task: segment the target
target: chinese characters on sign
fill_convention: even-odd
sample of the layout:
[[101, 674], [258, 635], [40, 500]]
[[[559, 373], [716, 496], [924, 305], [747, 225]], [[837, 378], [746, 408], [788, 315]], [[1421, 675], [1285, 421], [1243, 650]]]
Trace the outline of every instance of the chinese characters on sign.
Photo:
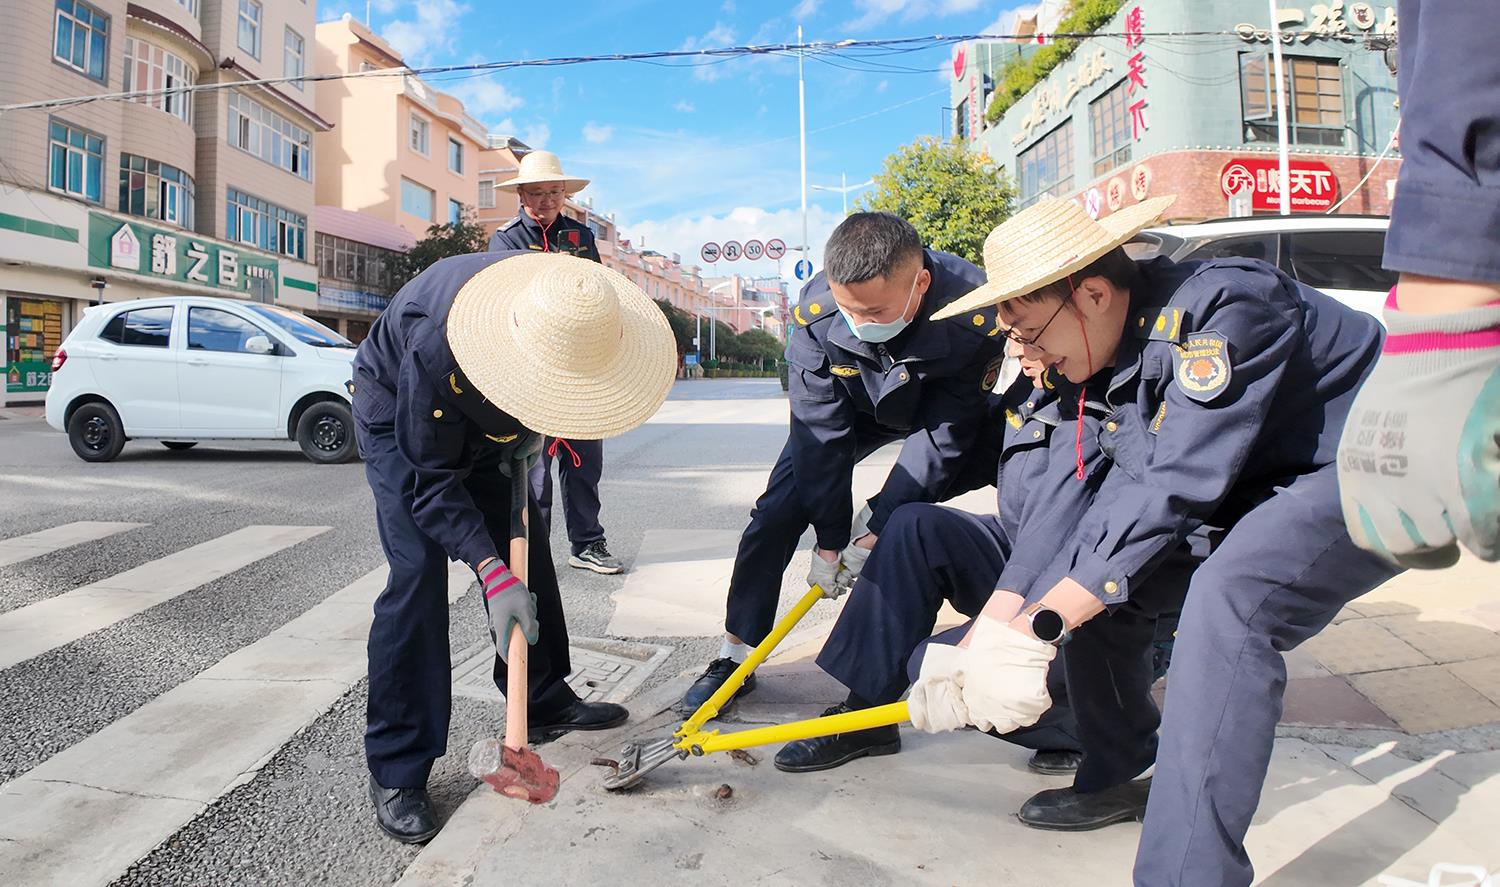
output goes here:
[[1050, 114], [1066, 109], [1077, 96], [1080, 90], [1098, 80], [1113, 68], [1109, 63], [1104, 49], [1100, 47], [1067, 77], [1065, 90], [1060, 90], [1058, 84], [1037, 87], [1030, 111], [1021, 121], [1020, 130], [1012, 139], [1012, 144], [1019, 144], [1027, 140], [1037, 126], [1045, 121]]
[[[1220, 178], [1221, 190], [1226, 200], [1249, 189], [1251, 196], [1251, 208], [1258, 211], [1279, 211], [1281, 207], [1278, 167], [1278, 161], [1273, 158], [1234, 158], [1222, 168]], [[1326, 212], [1336, 203], [1339, 189], [1338, 181], [1332, 170], [1324, 163], [1315, 161], [1291, 160], [1290, 164], [1288, 189], [1291, 201], [1291, 210], [1299, 212]]]
[[93, 212], [90, 216], [89, 237], [90, 264], [97, 267], [113, 267], [139, 274], [221, 289], [252, 293], [257, 298], [274, 297], [279, 265], [277, 261], [185, 232], [171, 232]]
[[[1139, 141], [1143, 132], [1148, 128], [1145, 116], [1145, 109], [1147, 102], [1145, 95], [1146, 87], [1144, 61], [1144, 53], [1137, 48], [1144, 42], [1143, 13], [1139, 5], [1130, 10], [1125, 19], [1125, 41], [1127, 50], [1137, 50], [1128, 59], [1128, 74], [1127, 97], [1135, 99], [1127, 106], [1130, 114], [1133, 140]], [[1138, 86], [1141, 94], [1136, 95]]]
[[[1311, 18], [1301, 9], [1289, 8], [1278, 9], [1278, 19], [1283, 43], [1306, 42], [1315, 39], [1355, 40], [1361, 32], [1385, 38], [1395, 38], [1397, 33], [1397, 13], [1394, 7], [1386, 7], [1380, 13], [1369, 2], [1355, 2], [1347, 5], [1343, 0], [1310, 6]], [[1234, 28], [1240, 39], [1250, 42], [1270, 42], [1272, 30], [1259, 28], [1249, 23], [1241, 23]], [[1302, 30], [1293, 30], [1301, 25]], [[1350, 30], [1351, 23], [1355, 30]]]

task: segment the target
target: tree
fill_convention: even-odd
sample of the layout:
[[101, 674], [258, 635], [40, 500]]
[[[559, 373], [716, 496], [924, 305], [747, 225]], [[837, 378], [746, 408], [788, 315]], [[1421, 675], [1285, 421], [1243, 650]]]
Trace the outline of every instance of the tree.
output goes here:
[[484, 227], [477, 222], [467, 206], [459, 221], [430, 226], [425, 236], [404, 253], [398, 255], [392, 262], [393, 282], [398, 288], [436, 262], [448, 257], [486, 251], [488, 247], [488, 238]]
[[917, 140], [887, 157], [881, 172], [874, 177], [875, 189], [859, 201], [864, 209], [890, 212], [913, 223], [928, 248], [949, 252], [979, 264], [982, 259], [982, 247], [985, 237], [1010, 214], [1015, 193], [1013, 185], [1004, 178], [987, 155], [973, 153], [958, 144], [945, 143], [930, 137]]
[[753, 329], [735, 336], [735, 346], [745, 362], [756, 363], [764, 367], [767, 362], [781, 358], [784, 352], [783, 343], [775, 336], [763, 330]]
[[692, 342], [695, 332], [695, 320], [691, 315], [675, 307], [668, 300], [658, 299], [655, 302], [666, 317], [675, 339], [677, 352], [679, 359], [688, 352], [694, 350]]

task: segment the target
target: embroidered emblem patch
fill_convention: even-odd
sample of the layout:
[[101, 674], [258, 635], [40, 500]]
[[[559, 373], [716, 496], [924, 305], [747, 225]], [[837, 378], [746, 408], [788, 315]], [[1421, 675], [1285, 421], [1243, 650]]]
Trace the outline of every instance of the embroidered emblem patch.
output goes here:
[[491, 441], [501, 444], [509, 443], [516, 440], [519, 434], [513, 434], [501, 436], [498, 436], [486, 434], [485, 437]]
[[802, 316], [800, 304], [794, 308], [794, 317], [798, 324], [805, 326], [808, 321]]
[[450, 374], [448, 381], [449, 381], [451, 389], [455, 395], [462, 395], [464, 392], [459, 386], [456, 381], [456, 374]]
[[1200, 402], [1207, 402], [1212, 400], [1228, 386], [1232, 373], [1225, 340], [1211, 330], [1194, 334], [1174, 350], [1175, 373], [1178, 384], [1189, 397]]
[[814, 302], [808, 305], [809, 314], [810, 313], [815, 316], [820, 315], [823, 309], [820, 303]]
[[580, 243], [580, 232], [576, 230], [568, 230], [567, 235], [569, 240], [574, 246], [578, 246]]
[[1163, 423], [1166, 411], [1166, 403], [1164, 400], [1158, 410], [1149, 428], [1153, 434], [1159, 433]]
[[1020, 429], [1023, 423], [1019, 414], [1013, 410], [1007, 408], [1005, 415], [1006, 422], [1014, 429]]
[[849, 365], [831, 365], [830, 370], [834, 375], [847, 378], [860, 375], [860, 367]]
[[991, 361], [985, 368], [982, 378], [981, 388], [985, 391], [989, 391], [993, 390], [999, 379], [1004, 359], [1002, 356]]

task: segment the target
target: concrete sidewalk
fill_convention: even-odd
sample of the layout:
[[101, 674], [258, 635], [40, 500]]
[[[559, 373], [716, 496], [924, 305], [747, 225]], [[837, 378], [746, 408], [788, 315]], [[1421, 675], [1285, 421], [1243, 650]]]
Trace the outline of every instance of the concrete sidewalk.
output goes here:
[[[1013, 813], [1033, 792], [1067, 783], [1027, 772], [1026, 751], [972, 732], [934, 736], [903, 730], [903, 752], [818, 774], [788, 775], [771, 767], [775, 747], [759, 750], [754, 767], [721, 755], [668, 763], [629, 794], [605, 793], [595, 758], [613, 758], [624, 738], [668, 736], [680, 719], [665, 711], [692, 678], [686, 674], [631, 702], [636, 719], [613, 734], [573, 735], [540, 750], [564, 775], [559, 797], [534, 808], [479, 788], [406, 872], [402, 885], [587, 883], [654, 884], [686, 879], [702, 884], [1127, 884], [1140, 828], [1136, 823], [1083, 834], [1038, 832], [1018, 824]], [[1248, 845], [1262, 885], [1373, 885], [1384, 874], [1424, 884], [1434, 863], [1477, 865], [1500, 872], [1500, 724], [1500, 646], [1500, 567], [1466, 561], [1448, 572], [1406, 575], [1357, 603], [1317, 642], [1291, 656], [1287, 718]], [[760, 689], [739, 707], [725, 729], [815, 716], [845, 693], [811, 663], [823, 631], [805, 632], [762, 668]]]

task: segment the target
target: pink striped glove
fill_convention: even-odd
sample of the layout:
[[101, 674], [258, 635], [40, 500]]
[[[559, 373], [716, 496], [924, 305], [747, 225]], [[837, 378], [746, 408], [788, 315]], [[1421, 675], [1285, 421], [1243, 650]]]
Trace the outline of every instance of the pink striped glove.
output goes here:
[[508, 661], [509, 642], [512, 624], [518, 624], [529, 644], [535, 644], [538, 638], [536, 598], [500, 559], [496, 558], [485, 565], [479, 574], [489, 626], [498, 654], [503, 661]]
[[1343, 513], [1352, 537], [1359, 546], [1407, 567], [1442, 568], [1459, 559], [1458, 542], [1486, 561], [1500, 559], [1500, 303], [1445, 315], [1415, 315], [1398, 310], [1393, 289], [1384, 311], [1388, 332], [1382, 355], [1355, 399], [1339, 445], [1338, 470]]

